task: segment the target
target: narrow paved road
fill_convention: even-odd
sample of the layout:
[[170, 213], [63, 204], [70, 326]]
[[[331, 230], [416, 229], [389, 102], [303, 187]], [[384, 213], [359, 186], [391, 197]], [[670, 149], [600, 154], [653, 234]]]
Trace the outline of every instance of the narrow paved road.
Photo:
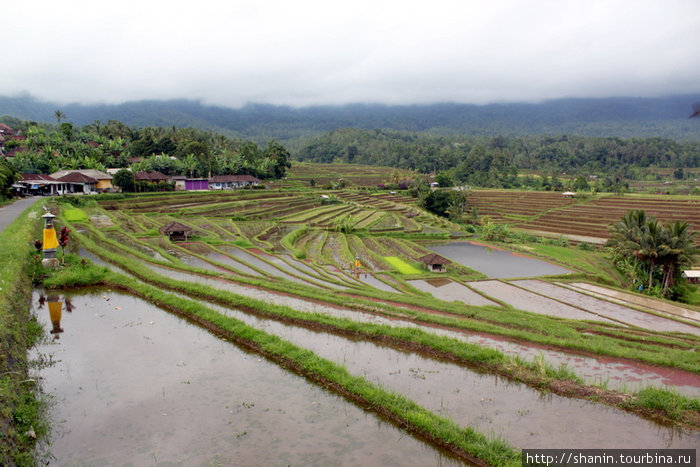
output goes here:
[[4, 231], [7, 226], [12, 222], [23, 212], [36, 202], [43, 198], [39, 197], [28, 197], [17, 200], [10, 204], [0, 207], [0, 232]]

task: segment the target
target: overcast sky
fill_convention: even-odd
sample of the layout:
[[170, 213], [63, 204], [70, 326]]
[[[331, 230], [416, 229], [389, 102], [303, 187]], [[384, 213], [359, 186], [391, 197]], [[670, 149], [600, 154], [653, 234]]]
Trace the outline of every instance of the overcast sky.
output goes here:
[[0, 96], [24, 93], [62, 103], [118, 103], [131, 100], [181, 98], [198, 99], [207, 104], [237, 107], [249, 102], [293, 105], [340, 104], [353, 102], [399, 104], [447, 102], [474, 103], [529, 101], [563, 97], [651, 96], [700, 92], [700, 0], [427, 0], [421, 1], [403, 0], [273, 0], [143, 0], [95, 1], [18, 0], [2, 2]]

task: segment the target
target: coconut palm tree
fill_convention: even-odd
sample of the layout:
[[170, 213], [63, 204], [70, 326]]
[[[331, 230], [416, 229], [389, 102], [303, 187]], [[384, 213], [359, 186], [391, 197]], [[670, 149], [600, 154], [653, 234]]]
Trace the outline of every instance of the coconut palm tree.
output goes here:
[[648, 288], [651, 289], [653, 282], [653, 276], [657, 265], [661, 264], [665, 261], [668, 254], [668, 230], [657, 220], [653, 218], [648, 220], [645, 226], [640, 241], [640, 248], [636, 253], [637, 257], [647, 262], [649, 266], [649, 277]]
[[700, 254], [700, 248], [695, 243], [696, 232], [690, 230], [690, 225], [686, 222], [677, 221], [668, 226], [667, 251], [663, 263], [664, 274], [662, 282], [664, 293], [674, 285], [674, 278], [678, 270], [684, 266], [694, 263], [697, 255]]
[[57, 120], [59, 127], [60, 125], [62, 120], [66, 118], [66, 114], [60, 110], [56, 110], [55, 112], [54, 110], [54, 116]]
[[641, 247], [641, 241], [645, 226], [647, 223], [646, 213], [642, 210], [633, 210], [628, 212], [615, 224], [610, 227], [610, 237], [606, 245], [623, 256], [632, 256], [637, 257], [636, 253]]
[[181, 161], [182, 165], [188, 172], [191, 179], [197, 170], [199, 165], [199, 161], [195, 154], [189, 153]]

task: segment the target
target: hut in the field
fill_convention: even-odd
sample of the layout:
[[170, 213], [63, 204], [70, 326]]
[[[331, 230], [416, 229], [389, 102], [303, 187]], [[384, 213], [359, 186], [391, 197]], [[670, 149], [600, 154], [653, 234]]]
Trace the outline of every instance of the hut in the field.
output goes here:
[[181, 223], [174, 221], [163, 226], [159, 229], [162, 234], [168, 235], [171, 241], [187, 241], [188, 237], [192, 234], [193, 230], [192, 228]]
[[446, 270], [445, 266], [450, 263], [450, 261], [441, 256], [433, 253], [427, 255], [420, 258], [420, 259], [427, 267], [431, 272], [443, 272]]

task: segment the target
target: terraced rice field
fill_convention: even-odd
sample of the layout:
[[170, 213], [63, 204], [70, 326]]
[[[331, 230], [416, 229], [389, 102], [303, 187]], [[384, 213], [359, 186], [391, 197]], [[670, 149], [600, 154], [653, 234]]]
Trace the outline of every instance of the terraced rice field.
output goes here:
[[[629, 210], [644, 210], [648, 216], [654, 216], [664, 223], [669, 223], [677, 220], [689, 222], [694, 230], [700, 229], [700, 197], [665, 197], [600, 195], [596, 197], [580, 199], [576, 198], [564, 198], [561, 193], [487, 190], [474, 190], [469, 199], [469, 204], [477, 208], [481, 215], [487, 215], [496, 223], [506, 223], [517, 228], [558, 234], [584, 236], [602, 239], [608, 239], [608, 226], [618, 221]], [[697, 240], [700, 245], [700, 235]]]
[[[486, 280], [483, 274], [452, 264], [444, 275], [412, 266], [429, 251], [423, 243], [446, 238], [456, 226], [423, 212], [401, 196], [335, 191], [336, 204], [324, 204], [315, 192], [253, 192], [187, 196], [177, 195], [111, 201], [88, 211], [90, 220], [109, 215], [114, 226], [92, 221], [74, 225], [96, 261], [109, 261], [114, 269], [129, 276], [125, 283], [150, 284], [175, 298], [161, 297], [156, 301], [176, 310], [191, 298], [211, 311], [191, 321], [208, 327], [216, 335], [229, 335], [215, 327], [231, 318], [292, 345], [321, 359], [313, 368], [336, 365], [368, 384], [388, 389], [467, 431], [473, 429], [515, 447], [597, 447], [602, 444], [626, 447], [693, 447], [700, 439], [700, 429], [685, 422], [669, 429], [620, 404], [609, 407], [597, 401], [638, 396], [620, 394], [652, 384], [665, 388], [674, 387], [692, 399], [700, 396], [697, 360], [692, 350], [700, 345], [700, 325], [679, 311], [674, 315], [663, 302], [631, 303], [604, 288], [587, 291], [584, 279], [567, 286], [562, 279]], [[183, 357], [183, 371], [174, 372], [196, 386], [200, 398], [219, 408], [219, 382], [229, 384], [221, 368], [238, 368], [237, 360], [249, 358], [220, 348], [234, 345], [224, 339], [215, 344], [198, 337], [203, 344], [192, 350], [201, 357]], [[273, 443], [268, 457], [273, 463], [290, 460], [306, 461], [297, 454], [285, 458], [283, 443], [274, 434], [275, 416], [261, 414], [263, 422], [238, 414], [253, 408], [239, 405], [222, 419], [235, 423], [235, 430], [225, 432], [248, 450], [260, 443]], [[253, 350], [251, 360], [239, 367], [266, 375], [237, 390], [257, 403], [276, 410], [275, 401], [262, 396], [271, 381], [293, 386], [288, 371], [270, 377], [266, 353]], [[358, 436], [364, 425], [354, 422], [356, 443], [340, 444], [344, 434], [331, 410], [315, 412], [324, 419], [325, 441], [343, 447], [338, 458], [347, 459], [352, 445], [377, 449], [369, 438]], [[188, 242], [173, 242], [156, 232], [158, 227], [174, 219], [195, 229]], [[422, 461], [443, 465], [466, 460], [435, 449], [437, 439], [416, 435], [432, 447]], [[318, 419], [306, 412], [289, 412], [289, 417], [311, 434]], [[185, 335], [191, 323], [177, 320], [152, 335], [160, 340], [172, 332]], [[138, 449], [153, 449], [152, 431], [132, 437]], [[186, 383], [169, 381], [164, 387], [188, 398]], [[380, 403], [359, 402], [381, 417], [387, 415]], [[566, 379], [557, 369], [564, 363], [581, 381]], [[343, 384], [324, 381], [312, 387], [340, 390]], [[408, 442], [405, 447], [384, 445], [387, 454], [398, 448], [413, 452], [416, 446]], [[385, 440], [395, 439], [393, 432], [379, 429], [376, 436]], [[146, 322], [161, 323], [156, 311], [149, 308]], [[114, 325], [126, 328], [145, 324], [128, 320]], [[299, 388], [301, 405], [308, 399], [307, 390]], [[211, 461], [198, 449], [196, 461]], [[592, 383], [606, 383], [610, 389], [592, 387]], [[326, 407], [334, 402], [316, 397]], [[139, 338], [124, 331], [124, 339]], [[403, 421], [398, 426], [410, 426], [415, 421]], [[567, 200], [560, 208], [576, 206]], [[202, 371], [191, 371], [190, 362]], [[218, 434], [209, 441], [221, 442]], [[208, 413], [211, 408], [193, 408]]]

